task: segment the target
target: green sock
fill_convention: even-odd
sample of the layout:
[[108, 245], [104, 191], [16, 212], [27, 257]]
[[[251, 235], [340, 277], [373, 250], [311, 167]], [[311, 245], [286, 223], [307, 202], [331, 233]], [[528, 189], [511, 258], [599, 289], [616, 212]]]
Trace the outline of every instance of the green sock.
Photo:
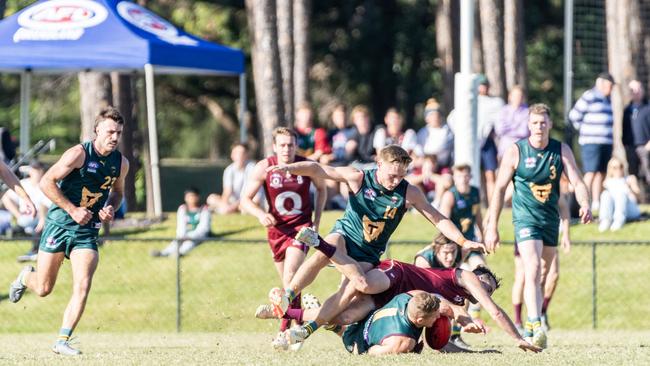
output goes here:
[[287, 295], [290, 303], [295, 299], [296, 295], [294, 291], [292, 289], [288, 288], [284, 290]]
[[456, 323], [453, 324], [451, 334], [453, 336], [460, 336], [461, 330], [462, 329], [460, 325]]
[[532, 337], [533, 333], [533, 325], [530, 321], [530, 317], [529, 319], [525, 324], [523, 336], [524, 338], [528, 337]]
[[61, 328], [57, 339], [57, 343], [66, 343], [70, 338], [72, 331], [72, 329], [66, 328]]
[[324, 329], [331, 331], [338, 334], [342, 329], [342, 326], [335, 324], [329, 324], [324, 326]]
[[307, 331], [309, 335], [313, 334], [319, 327], [319, 325], [314, 321], [309, 321], [303, 326]]

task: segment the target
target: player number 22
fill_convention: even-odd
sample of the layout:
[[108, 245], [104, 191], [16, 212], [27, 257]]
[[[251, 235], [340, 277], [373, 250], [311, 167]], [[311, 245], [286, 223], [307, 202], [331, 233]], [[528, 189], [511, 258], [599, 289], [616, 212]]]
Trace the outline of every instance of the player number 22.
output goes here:
[[104, 176], [105, 182], [99, 187], [103, 190], [109, 189], [112, 188], [113, 185], [117, 178], [115, 177], [106, 176], [105, 178]]

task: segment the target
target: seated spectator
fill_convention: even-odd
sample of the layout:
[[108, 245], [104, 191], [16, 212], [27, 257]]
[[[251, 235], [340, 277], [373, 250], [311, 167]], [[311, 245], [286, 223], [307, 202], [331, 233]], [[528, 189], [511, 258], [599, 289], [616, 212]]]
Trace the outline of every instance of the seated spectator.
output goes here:
[[39, 238], [44, 225], [47, 212], [52, 203], [43, 193], [39, 186], [39, 183], [44, 173], [44, 168], [39, 162], [35, 161], [28, 166], [21, 167], [21, 171], [26, 171], [28, 178], [22, 179], [21, 184], [28, 195], [36, 207], [37, 213], [36, 217], [23, 214], [25, 211], [24, 202], [14, 191], [8, 191], [2, 198], [2, 202], [5, 207], [12, 215], [16, 221], [18, 229], [31, 236], [36, 236], [32, 243], [31, 249], [24, 255], [18, 257], [18, 262], [35, 261], [38, 252]]
[[452, 162], [453, 144], [454, 137], [449, 127], [444, 120], [438, 102], [433, 97], [427, 101], [424, 111], [424, 118], [426, 125], [419, 130], [417, 134], [417, 140], [418, 150], [418, 155], [435, 155], [438, 166], [443, 167], [450, 167]]
[[386, 113], [384, 118], [385, 126], [378, 127], [373, 140], [373, 146], [378, 154], [381, 149], [388, 145], [394, 144], [400, 146], [405, 150], [410, 153], [414, 151], [417, 145], [417, 137], [415, 133], [412, 129], [403, 130], [403, 121], [402, 117], [396, 108], [389, 108]]
[[528, 122], [529, 114], [528, 106], [525, 102], [523, 90], [520, 86], [516, 85], [511, 90], [508, 96], [508, 103], [502, 107], [495, 122], [494, 129], [495, 134], [498, 141], [497, 151], [499, 161], [508, 148], [513, 144], [519, 140], [529, 136]]
[[349, 127], [347, 123], [346, 109], [344, 104], [338, 104], [331, 113], [331, 120], [333, 127], [328, 131], [327, 136], [329, 146], [331, 146], [331, 153], [325, 155], [321, 158], [321, 162], [333, 166], [346, 166], [350, 163], [354, 153], [355, 148], [355, 144], [351, 142], [351, 138], [354, 132], [353, 128]]
[[616, 231], [622, 228], [626, 221], [636, 219], [640, 217], [640, 210], [637, 201], [640, 194], [640, 190], [635, 175], [630, 175], [626, 176], [623, 163], [616, 158], [612, 158], [608, 163], [606, 177], [603, 184], [604, 189], [601, 195], [599, 217], [600, 218], [599, 231], [602, 232], [607, 230]]
[[178, 253], [181, 257], [185, 255], [199, 244], [210, 235], [210, 213], [208, 207], [200, 203], [200, 197], [198, 189], [191, 187], [185, 191], [184, 198], [184, 204], [180, 205], [177, 211], [177, 221], [176, 240], [174, 240], [165, 248], [161, 251], [157, 250], [152, 251], [151, 255], [154, 257], [161, 257], [174, 256]]
[[351, 115], [353, 126], [352, 134], [350, 138], [350, 148], [353, 153], [352, 158], [353, 161], [351, 165], [359, 170], [370, 169], [376, 166], [375, 156], [376, 152], [373, 146], [375, 131], [371, 123], [369, 109], [363, 105], [358, 105], [353, 108]]
[[427, 155], [423, 157], [418, 157], [414, 160], [413, 165], [409, 173], [405, 178], [409, 183], [419, 187], [424, 192], [428, 199], [437, 208], [444, 193], [453, 185], [450, 168], [446, 167], [440, 168], [437, 163], [436, 155]]
[[328, 143], [326, 131], [322, 128], [315, 128], [313, 121], [313, 113], [311, 107], [307, 104], [302, 104], [296, 111], [296, 117], [294, 127], [297, 134], [297, 154], [299, 155], [318, 162], [322, 156], [331, 152], [331, 149]]
[[[248, 159], [248, 149], [246, 145], [242, 144], [235, 144], [231, 151], [231, 157], [232, 163], [225, 168], [223, 175], [223, 187], [221, 195], [215, 194], [210, 194], [207, 199], [208, 206], [217, 213], [222, 214], [234, 213], [239, 211], [240, 196], [244, 185], [248, 178], [255, 164]], [[255, 197], [258, 201], [262, 198], [260, 192], [259, 197]]]

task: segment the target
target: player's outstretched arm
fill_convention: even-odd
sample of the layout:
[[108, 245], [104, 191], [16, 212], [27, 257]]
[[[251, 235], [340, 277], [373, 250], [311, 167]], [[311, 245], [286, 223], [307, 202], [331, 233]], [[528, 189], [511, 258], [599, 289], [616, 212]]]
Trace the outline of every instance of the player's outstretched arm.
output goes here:
[[504, 155], [500, 165], [493, 193], [489, 203], [487, 222], [483, 238], [489, 252], [493, 252], [499, 245], [498, 222], [503, 205], [505, 193], [508, 185], [512, 179], [519, 160], [519, 152], [517, 144], [513, 144]]
[[51, 201], [70, 215], [74, 221], [81, 225], [85, 225], [92, 217], [92, 213], [84, 207], [78, 207], [65, 197], [57, 185], [57, 182], [63, 179], [75, 169], [81, 168], [85, 160], [85, 152], [81, 145], [76, 145], [65, 152], [61, 157], [43, 176], [39, 184], [42, 191]]
[[267, 159], [263, 159], [256, 164], [247, 182], [245, 183], [241, 197], [240, 205], [243, 212], [246, 212], [258, 218], [258, 219], [263, 226], [268, 227], [275, 225], [275, 218], [269, 213], [264, 210], [256, 203], [254, 201], [255, 196], [264, 183], [266, 176], [266, 170], [268, 167], [268, 163]]
[[348, 184], [353, 191], [357, 191], [364, 173], [353, 167], [333, 167], [321, 164], [311, 161], [302, 161], [289, 164], [282, 164], [268, 168], [267, 171], [281, 171], [295, 175], [299, 175], [308, 176], [314, 179], [330, 179], [339, 182]]
[[407, 353], [414, 349], [416, 342], [414, 339], [408, 337], [396, 335], [385, 338], [381, 343], [381, 345], [375, 345], [369, 348], [368, 353], [370, 355], [379, 355], [392, 354]]
[[490, 315], [497, 325], [516, 341], [517, 346], [525, 350], [530, 350], [536, 352], [542, 351], [541, 349], [531, 345], [521, 337], [509, 316], [493, 301], [491, 297], [483, 287], [480, 281], [476, 275], [469, 271], [461, 270], [461, 283]]
[[6, 183], [8, 187], [16, 193], [19, 197], [23, 199], [25, 204], [26, 210], [25, 214], [35, 217], [36, 213], [36, 209], [34, 204], [20, 183], [19, 179], [16, 176], [11, 170], [4, 162], [5, 161], [0, 161], [0, 178]]
[[325, 181], [321, 179], [316, 178], [311, 180], [316, 189], [316, 197], [314, 210], [313, 221], [314, 227], [317, 232], [320, 225], [321, 217], [327, 201], [327, 187]]
[[462, 247], [481, 251], [485, 253], [485, 246], [481, 243], [474, 242], [466, 239], [460, 230], [456, 227], [452, 221], [443, 215], [430, 204], [421, 190], [417, 187], [409, 184], [407, 188], [406, 200], [410, 203], [426, 218], [439, 229], [441, 233]]
[[580, 206], [580, 211], [581, 222], [584, 224], [588, 223], [592, 220], [591, 208], [588, 190], [582, 178], [582, 176], [576, 164], [574, 156], [571, 150], [567, 145], [563, 143], [561, 149], [562, 160], [566, 176], [575, 189], [576, 198]]

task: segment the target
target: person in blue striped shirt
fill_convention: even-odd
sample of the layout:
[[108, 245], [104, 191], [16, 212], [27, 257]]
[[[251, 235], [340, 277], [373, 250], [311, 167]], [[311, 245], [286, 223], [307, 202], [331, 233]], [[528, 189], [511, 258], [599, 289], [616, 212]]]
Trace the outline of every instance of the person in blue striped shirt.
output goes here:
[[610, 96], [615, 82], [611, 74], [604, 72], [599, 74], [594, 87], [584, 92], [575, 104], [568, 116], [572, 124], [579, 132], [579, 143], [581, 147], [582, 162], [585, 182], [592, 195], [592, 209], [598, 209], [604, 176], [608, 162], [612, 155], [613, 137], [613, 113]]

